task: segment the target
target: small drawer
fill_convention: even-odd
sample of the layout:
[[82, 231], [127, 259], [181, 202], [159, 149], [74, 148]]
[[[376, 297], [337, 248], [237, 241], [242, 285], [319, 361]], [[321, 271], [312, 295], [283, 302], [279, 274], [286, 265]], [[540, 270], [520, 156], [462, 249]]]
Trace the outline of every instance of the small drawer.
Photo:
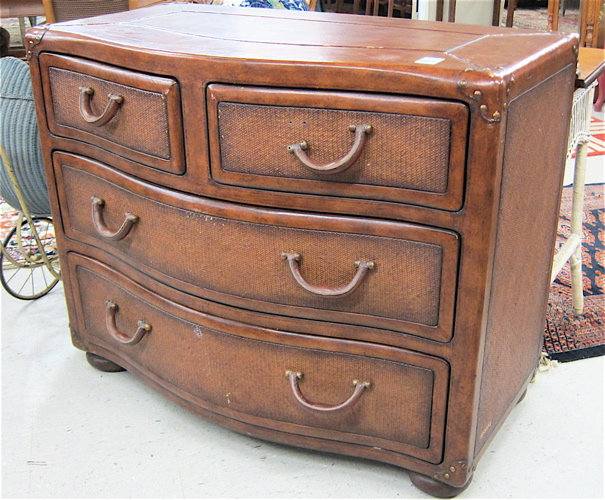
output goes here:
[[462, 207], [468, 119], [468, 108], [460, 103], [420, 98], [365, 94], [253, 88], [213, 84], [208, 87], [207, 94], [212, 176], [217, 183], [260, 189], [365, 199], [383, 200], [431, 207], [454, 211]]
[[97, 162], [72, 155], [55, 152], [55, 167], [59, 186], [65, 186], [59, 194], [64, 230], [68, 237], [108, 250], [147, 274], [175, 288], [221, 303], [274, 314], [381, 328], [446, 341], [451, 339], [457, 275], [459, 239], [455, 233], [416, 225], [359, 218], [317, 215], [259, 209], [184, 195], [138, 181]]
[[55, 135], [80, 140], [100, 147], [118, 155], [172, 174], [184, 174], [185, 168], [179, 83], [174, 79], [138, 73], [84, 60], [44, 53], [40, 58], [45, 103], [49, 129]]
[[390, 450], [435, 463], [441, 460], [449, 366], [445, 361], [429, 356], [374, 344], [315, 337], [258, 328], [200, 313], [167, 300], [141, 287], [105, 265], [70, 252], [68, 260], [72, 285], [75, 289], [78, 325], [75, 329], [78, 343], [94, 351], [96, 346], [113, 353], [119, 362], [138, 371], [166, 392], [211, 412], [268, 429], [279, 427], [281, 431]]

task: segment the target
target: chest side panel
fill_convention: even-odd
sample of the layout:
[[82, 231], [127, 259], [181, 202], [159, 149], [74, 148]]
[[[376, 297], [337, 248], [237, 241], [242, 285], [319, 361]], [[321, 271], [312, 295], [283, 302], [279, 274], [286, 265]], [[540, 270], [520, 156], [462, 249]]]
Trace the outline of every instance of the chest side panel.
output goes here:
[[542, 344], [543, 327], [553, 253], [564, 160], [573, 86], [573, 67], [568, 67], [511, 103], [507, 126], [507, 140], [504, 161], [500, 208], [488, 322], [479, 412], [476, 453], [482, 448], [528, 379], [536, 368]]

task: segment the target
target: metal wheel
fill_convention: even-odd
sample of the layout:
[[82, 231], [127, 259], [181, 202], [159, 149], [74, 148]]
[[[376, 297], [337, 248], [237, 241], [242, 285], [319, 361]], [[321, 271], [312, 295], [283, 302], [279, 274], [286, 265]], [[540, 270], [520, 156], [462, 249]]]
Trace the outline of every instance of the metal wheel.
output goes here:
[[[60, 266], [56, 246], [54, 225], [51, 219], [46, 217], [32, 217], [34, 227], [33, 231], [27, 220], [21, 218], [3, 241], [3, 247], [0, 256], [1, 267], [0, 280], [2, 285], [9, 294], [19, 299], [26, 300], [31, 300], [41, 297], [50, 291], [59, 282]], [[41, 249], [35, 239], [34, 231], [38, 233]], [[47, 262], [45, 260], [41, 252], [45, 254]]]

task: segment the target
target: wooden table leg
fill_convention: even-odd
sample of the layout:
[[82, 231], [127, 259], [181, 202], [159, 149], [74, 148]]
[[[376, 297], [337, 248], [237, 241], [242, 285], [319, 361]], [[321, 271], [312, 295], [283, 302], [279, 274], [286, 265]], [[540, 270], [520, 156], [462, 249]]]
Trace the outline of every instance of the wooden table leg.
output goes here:
[[507, 14], [506, 25], [508, 27], [512, 27], [513, 25], [514, 19], [514, 15], [517, 5], [517, 0], [508, 0]]

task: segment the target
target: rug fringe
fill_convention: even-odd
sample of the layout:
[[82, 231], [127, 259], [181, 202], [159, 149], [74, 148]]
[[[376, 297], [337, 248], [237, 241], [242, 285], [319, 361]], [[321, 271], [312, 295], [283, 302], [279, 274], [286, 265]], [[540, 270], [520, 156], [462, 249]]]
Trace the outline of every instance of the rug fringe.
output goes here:
[[537, 377], [538, 373], [546, 372], [557, 367], [559, 363], [557, 360], [550, 358], [546, 352], [542, 351], [540, 355], [538, 366], [530, 383], [534, 383]]

